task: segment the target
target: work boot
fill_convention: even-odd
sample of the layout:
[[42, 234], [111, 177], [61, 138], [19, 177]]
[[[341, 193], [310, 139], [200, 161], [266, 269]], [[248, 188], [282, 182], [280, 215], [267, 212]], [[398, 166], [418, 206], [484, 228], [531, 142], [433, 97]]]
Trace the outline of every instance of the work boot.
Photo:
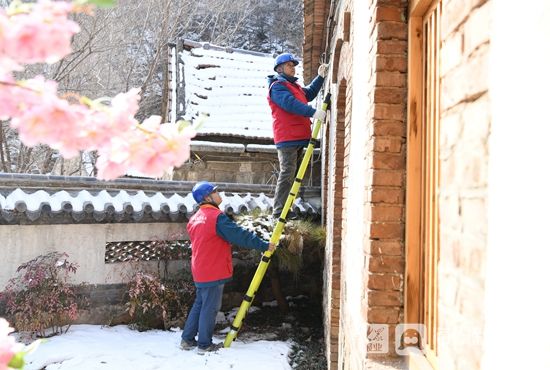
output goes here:
[[216, 344], [212, 343], [212, 344], [205, 348], [198, 347], [197, 352], [198, 354], [203, 355], [206, 353], [212, 352], [216, 352], [217, 351], [221, 348], [223, 348], [223, 342], [220, 342]]
[[182, 339], [180, 345], [180, 349], [185, 350], [191, 350], [197, 346], [197, 341], [193, 339], [192, 341], [188, 341], [184, 339]]
[[286, 220], [288, 221], [290, 220], [294, 220], [298, 219], [298, 215], [294, 212], [293, 211], [289, 211], [287, 214]]
[[[286, 221], [295, 220], [299, 217], [298, 216], [295, 212], [291, 211], [289, 211], [286, 216]], [[277, 214], [273, 214], [272, 217], [274, 224], [276, 224], [282, 214], [278, 213]]]

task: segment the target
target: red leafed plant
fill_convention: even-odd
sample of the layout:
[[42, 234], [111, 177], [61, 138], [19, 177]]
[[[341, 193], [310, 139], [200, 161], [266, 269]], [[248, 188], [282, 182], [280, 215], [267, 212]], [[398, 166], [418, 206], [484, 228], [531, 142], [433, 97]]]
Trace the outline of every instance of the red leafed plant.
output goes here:
[[127, 311], [132, 318], [138, 330], [145, 330], [159, 325], [155, 322], [161, 318], [163, 322], [168, 318], [170, 302], [174, 301], [178, 298], [176, 292], [164, 285], [158, 275], [141, 272], [136, 272], [128, 284], [129, 301], [127, 304]]
[[167, 240], [159, 239], [155, 241], [155, 250], [159, 257], [157, 262], [156, 271], [144, 271], [141, 265], [136, 264], [133, 273], [123, 279], [128, 281], [127, 287], [128, 291], [128, 300], [126, 304], [126, 309], [131, 318], [132, 326], [140, 331], [151, 329], [169, 329], [173, 326], [181, 326], [179, 322], [185, 317], [190, 305], [193, 301], [195, 289], [190, 272], [182, 271], [175, 273], [170, 273], [169, 264], [174, 263], [181, 264], [181, 259], [190, 253], [189, 247], [180, 242], [182, 237], [181, 233], [175, 233], [169, 236]]
[[6, 305], [6, 313], [12, 317], [15, 328], [20, 331], [29, 331], [32, 336], [44, 337], [59, 334], [66, 332], [77, 317], [79, 303], [85, 303], [77, 297], [74, 287], [68, 283], [69, 274], [74, 274], [78, 268], [77, 264], [69, 262], [67, 253], [52, 252], [45, 255], [41, 255], [19, 266], [17, 270], [17, 276], [9, 280], [7, 285], [1, 296]]

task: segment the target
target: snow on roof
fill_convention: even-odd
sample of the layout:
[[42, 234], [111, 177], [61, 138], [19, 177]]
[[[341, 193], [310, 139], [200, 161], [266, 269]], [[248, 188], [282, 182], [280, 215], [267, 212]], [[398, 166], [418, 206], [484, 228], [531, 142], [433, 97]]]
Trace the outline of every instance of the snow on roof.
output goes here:
[[[271, 113], [267, 100], [267, 76], [274, 74], [273, 67], [273, 55], [234, 49], [227, 49], [204, 44], [192, 43], [201, 46], [192, 48], [179, 53], [184, 66], [185, 96], [186, 113], [184, 118], [188, 120], [193, 119], [204, 113], [208, 116], [199, 132], [205, 134], [213, 134], [254, 138], [273, 139]], [[302, 71], [300, 63], [297, 68], [297, 77], [301, 79]]]
[[225, 143], [204, 141], [196, 140], [191, 140], [191, 150], [196, 151], [211, 151], [222, 152], [237, 153], [241, 153], [245, 152], [245, 145], [237, 143]]

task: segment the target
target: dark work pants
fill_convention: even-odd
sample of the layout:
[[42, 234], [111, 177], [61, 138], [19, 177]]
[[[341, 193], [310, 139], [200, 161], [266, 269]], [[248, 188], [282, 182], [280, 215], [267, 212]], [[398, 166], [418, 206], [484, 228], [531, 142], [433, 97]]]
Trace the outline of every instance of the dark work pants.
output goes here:
[[212, 287], [196, 288], [196, 297], [193, 305], [189, 313], [183, 329], [182, 338], [188, 342], [192, 342], [198, 332], [198, 344], [199, 348], [206, 348], [212, 344], [212, 338], [215, 326], [217, 314], [221, 307], [224, 284], [220, 284]]
[[302, 158], [303, 146], [297, 147], [285, 147], [277, 149], [280, 169], [274, 197], [273, 216], [278, 217], [281, 213], [297, 173], [299, 162]]

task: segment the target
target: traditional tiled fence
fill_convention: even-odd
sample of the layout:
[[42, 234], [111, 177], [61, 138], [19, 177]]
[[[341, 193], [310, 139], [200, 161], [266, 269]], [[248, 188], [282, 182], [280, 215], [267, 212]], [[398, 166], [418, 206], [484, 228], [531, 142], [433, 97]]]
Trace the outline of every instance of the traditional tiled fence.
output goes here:
[[[11, 174], [0, 174], [0, 254], [2, 265], [0, 272], [0, 292], [14, 274], [19, 265], [40, 255], [55, 251], [68, 253], [70, 261], [80, 265], [73, 279], [74, 283], [85, 282], [94, 285], [90, 290], [92, 307], [103, 307], [97, 315], [88, 315], [86, 322], [100, 322], [113, 313], [104, 306], [120, 298], [120, 286], [138, 262], [141, 269], [158, 269], [159, 259], [171, 261], [167, 267], [172, 272], [188, 268], [188, 257], [182, 259], [177, 255], [190, 249], [185, 224], [196, 206], [191, 196], [192, 182], [160, 181], [127, 178], [106, 182], [93, 178]], [[241, 184], [217, 183], [222, 191], [223, 202], [220, 208], [229, 213], [240, 213], [257, 209], [268, 212], [272, 206], [273, 186], [264, 186]], [[303, 199], [296, 203], [295, 212], [317, 215], [320, 195], [320, 188], [305, 188]], [[235, 261], [236, 266], [243, 265]]]

